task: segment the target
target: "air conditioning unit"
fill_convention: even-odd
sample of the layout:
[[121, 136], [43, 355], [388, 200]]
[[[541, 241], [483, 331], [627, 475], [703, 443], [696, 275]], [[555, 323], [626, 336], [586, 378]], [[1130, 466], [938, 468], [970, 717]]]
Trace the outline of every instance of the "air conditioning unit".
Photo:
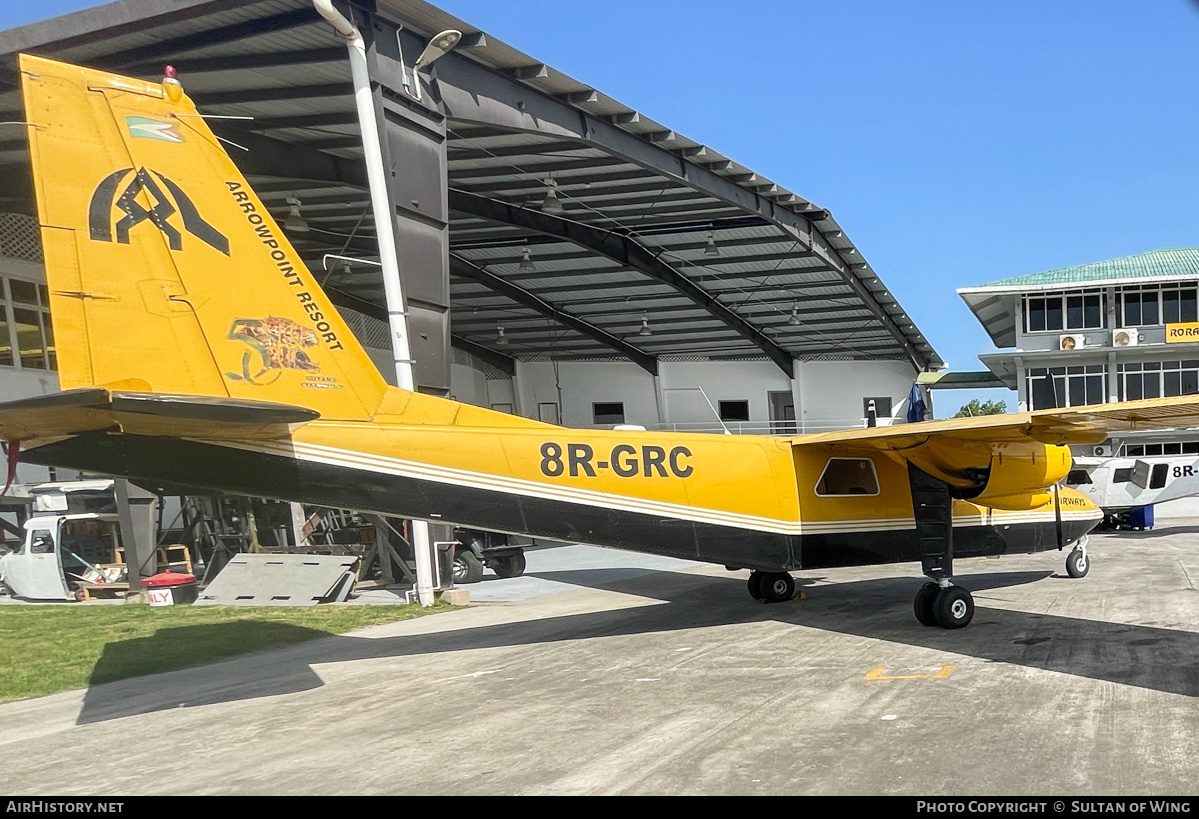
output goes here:
[[1112, 343], [1114, 347], [1127, 347], [1136, 346], [1140, 339], [1140, 335], [1136, 329], [1120, 329], [1113, 332]]
[[1110, 455], [1111, 451], [1110, 447], [1104, 446], [1095, 446], [1093, 450], [1093, 455], [1097, 457], [1105, 457]]
[[1087, 342], [1084, 334], [1067, 334], [1059, 336], [1059, 350], [1072, 350], [1085, 347]]

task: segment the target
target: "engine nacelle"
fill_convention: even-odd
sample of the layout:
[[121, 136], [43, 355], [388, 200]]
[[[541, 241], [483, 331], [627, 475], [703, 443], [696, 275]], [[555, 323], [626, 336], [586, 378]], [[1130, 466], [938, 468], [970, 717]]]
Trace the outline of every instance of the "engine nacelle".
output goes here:
[[927, 445], [903, 455], [919, 468], [949, 484], [954, 496], [982, 506], [1013, 511], [1037, 509], [1052, 501], [1052, 487], [1067, 475], [1073, 461], [1068, 447], [1028, 441], [995, 445], [979, 441], [930, 441]]
[[1040, 444], [1030, 445], [1000, 449], [993, 458], [986, 484], [982, 491], [971, 499], [976, 504], [1006, 510], [1028, 510], [1042, 507], [1053, 501], [1052, 486], [1066, 477], [1073, 462], [1069, 447]]

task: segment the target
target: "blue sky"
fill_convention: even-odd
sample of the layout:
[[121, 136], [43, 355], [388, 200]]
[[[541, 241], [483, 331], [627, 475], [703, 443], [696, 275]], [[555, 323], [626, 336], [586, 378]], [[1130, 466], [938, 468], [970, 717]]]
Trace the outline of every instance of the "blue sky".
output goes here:
[[[1165, 248], [1199, 246], [1199, 8], [1186, 0], [1075, 0], [966, 3], [955, 0], [838, 0], [744, 0], [740, 3], [669, 0], [519, 0], [436, 0], [435, 4], [511, 45], [794, 191], [830, 211], [953, 370], [983, 370], [975, 355], [994, 348], [954, 289], [1012, 276]], [[65, 0], [44, 0], [34, 5], [0, 5], [0, 29], [95, 4]], [[950, 414], [973, 394], [939, 392], [937, 416]], [[1014, 400], [1003, 390], [980, 396]]]

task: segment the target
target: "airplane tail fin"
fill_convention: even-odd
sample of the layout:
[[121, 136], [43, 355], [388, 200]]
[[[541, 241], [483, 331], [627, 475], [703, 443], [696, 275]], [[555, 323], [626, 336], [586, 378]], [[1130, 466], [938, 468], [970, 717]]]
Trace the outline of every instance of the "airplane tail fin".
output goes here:
[[385, 381], [289, 242], [178, 84], [146, 82], [21, 54], [20, 64], [61, 389], [97, 388], [262, 401], [311, 409], [328, 419], [365, 420], [375, 413], [388, 389]]

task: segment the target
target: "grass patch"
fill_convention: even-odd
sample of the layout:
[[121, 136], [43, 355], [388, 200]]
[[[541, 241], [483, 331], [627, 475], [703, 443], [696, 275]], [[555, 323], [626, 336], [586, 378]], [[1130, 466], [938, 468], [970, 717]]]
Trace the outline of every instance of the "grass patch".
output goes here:
[[257, 608], [202, 606], [149, 607], [145, 605], [101, 606], [43, 605], [0, 605], [0, 702], [35, 697], [110, 681], [198, 665], [241, 654], [346, 632], [366, 626], [403, 620], [453, 608], [439, 601], [434, 607], [357, 605], [349, 606], [328, 605], [297, 608]]

